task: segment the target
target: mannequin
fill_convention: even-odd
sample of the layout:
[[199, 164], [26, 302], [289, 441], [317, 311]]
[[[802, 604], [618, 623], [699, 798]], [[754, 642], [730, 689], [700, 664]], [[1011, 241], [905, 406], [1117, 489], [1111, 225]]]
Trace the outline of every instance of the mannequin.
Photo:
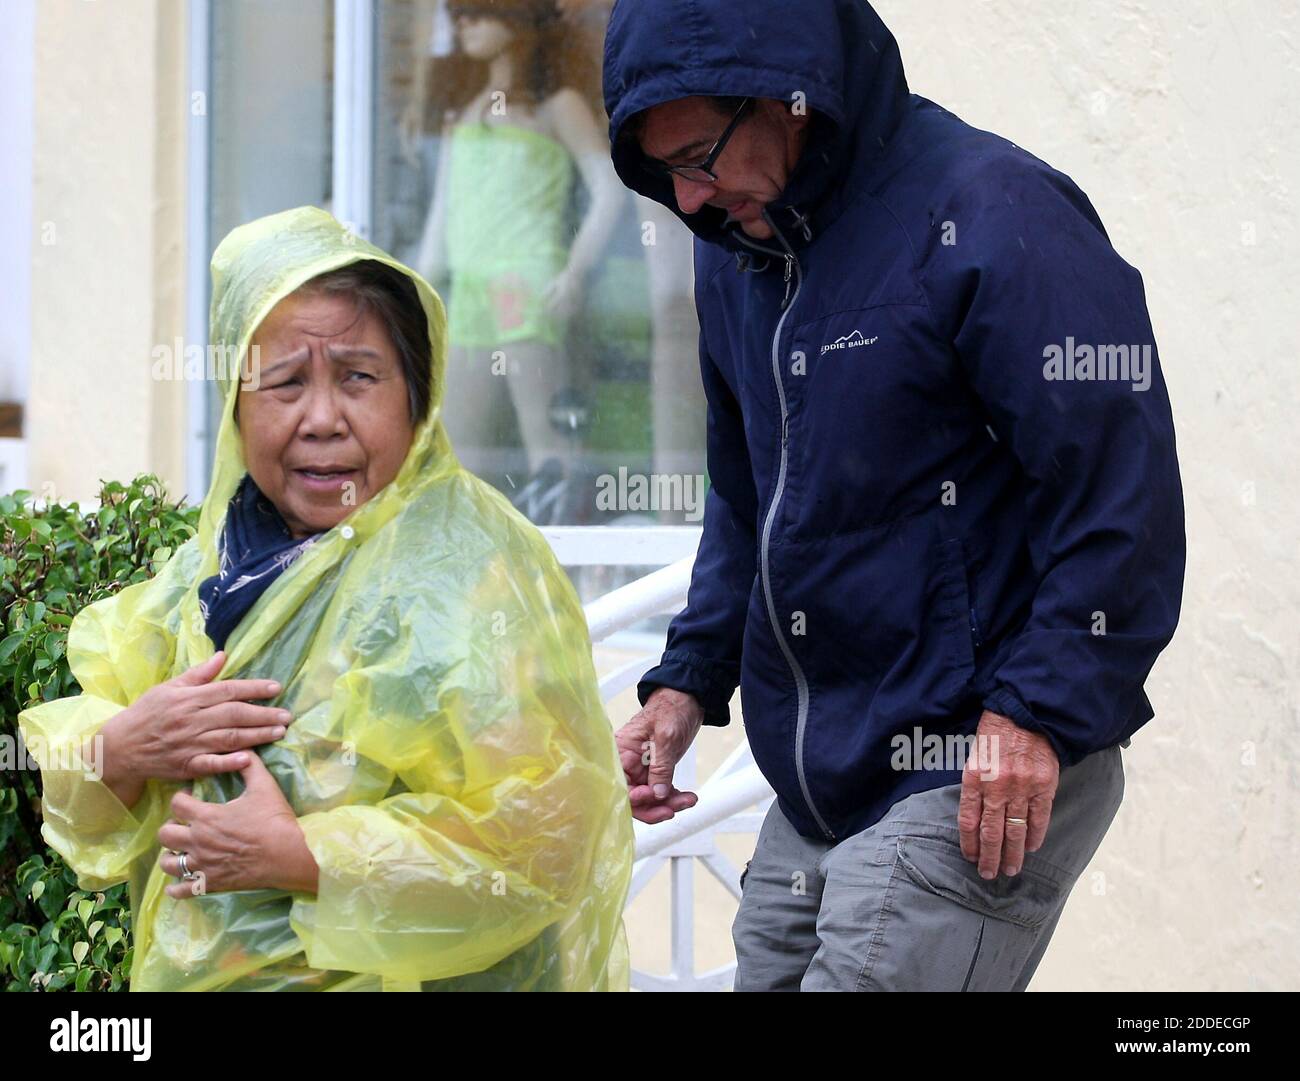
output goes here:
[[[569, 384], [564, 341], [567, 322], [583, 303], [587, 275], [598, 260], [617, 221], [625, 195], [610, 165], [607, 140], [564, 57], [563, 27], [553, 0], [495, 0], [447, 5], [454, 27], [457, 70], [463, 74], [458, 99], [446, 109], [433, 197], [415, 266], [436, 288], [449, 283], [449, 358], [444, 421], [463, 461], [472, 470], [493, 476], [503, 472], [492, 414], [504, 394], [514, 408], [530, 474], [558, 478], [573, 469], [574, 438], [555, 428], [550, 417], [552, 402]], [[568, 220], [575, 166], [590, 195], [587, 210], [570, 245]]]

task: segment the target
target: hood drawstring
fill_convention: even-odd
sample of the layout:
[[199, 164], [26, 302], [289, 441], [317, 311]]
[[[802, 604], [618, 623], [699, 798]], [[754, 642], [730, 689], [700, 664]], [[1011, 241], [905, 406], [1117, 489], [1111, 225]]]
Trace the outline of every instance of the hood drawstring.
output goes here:
[[812, 231], [807, 214], [803, 214], [795, 207], [792, 206], [788, 208], [794, 220], [795, 227], [801, 230], [805, 242], [810, 242], [812, 239]]
[[[761, 263], [748, 253], [736, 253], [737, 272], [763, 272], [770, 266], [773, 257], [781, 259], [784, 263], [784, 282], [786, 287], [781, 306], [783, 312], [790, 302], [797, 257], [795, 252], [766, 207], [761, 210], [762, 217], [772, 229], [774, 235], [785, 250], [780, 251], [762, 246], [744, 236], [740, 230], [735, 230], [733, 234], [738, 241], [753, 250], [765, 253]], [[795, 210], [796, 225], [801, 228], [806, 239], [811, 239], [811, 229], [807, 223], [807, 217]]]

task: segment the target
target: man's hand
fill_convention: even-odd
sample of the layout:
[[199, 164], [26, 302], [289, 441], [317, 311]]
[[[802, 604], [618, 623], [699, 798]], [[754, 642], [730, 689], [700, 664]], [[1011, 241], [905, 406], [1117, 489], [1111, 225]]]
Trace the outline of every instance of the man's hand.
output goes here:
[[695, 793], [678, 791], [672, 784], [674, 767], [684, 755], [702, 725], [704, 710], [692, 695], [661, 686], [650, 695], [644, 708], [616, 733], [616, 741], [625, 775], [633, 817], [650, 825], [671, 819], [676, 812], [694, 806], [698, 798]]
[[1035, 852], [1044, 841], [1059, 780], [1059, 760], [1046, 737], [1019, 727], [1008, 717], [985, 710], [977, 730], [976, 749], [968, 758], [963, 773], [958, 819], [962, 853], [967, 859], [978, 862], [981, 877], [994, 879], [1000, 869], [1009, 876], [1019, 873], [1026, 851]]

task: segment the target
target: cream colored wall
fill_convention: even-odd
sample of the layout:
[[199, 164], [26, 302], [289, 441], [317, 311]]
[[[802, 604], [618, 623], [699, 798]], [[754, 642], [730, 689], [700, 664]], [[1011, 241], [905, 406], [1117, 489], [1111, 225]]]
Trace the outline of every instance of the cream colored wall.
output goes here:
[[28, 423], [30, 489], [63, 500], [93, 498], [100, 478], [127, 479], [140, 472], [159, 472], [178, 496], [184, 489], [185, 390], [183, 384], [151, 379], [151, 350], [184, 332], [184, 137], [187, 108], [184, 4], [170, 0], [88, 3], [79, 0], [44, 0], [38, 5], [35, 48], [35, 131], [33, 152], [32, 337]]

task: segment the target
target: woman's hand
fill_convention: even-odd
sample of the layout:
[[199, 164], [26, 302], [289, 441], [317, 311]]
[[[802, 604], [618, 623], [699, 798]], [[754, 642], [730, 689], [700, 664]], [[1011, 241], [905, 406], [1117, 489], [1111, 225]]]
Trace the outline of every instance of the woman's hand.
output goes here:
[[319, 870], [295, 815], [274, 778], [256, 753], [249, 753], [250, 763], [241, 771], [246, 787], [244, 793], [228, 803], [207, 803], [184, 791], [176, 793], [171, 802], [172, 819], [162, 826], [157, 835], [165, 850], [159, 861], [165, 873], [180, 878], [181, 871], [178, 853], [186, 853], [186, 868], [198, 877], [166, 886], [167, 895], [178, 898], [221, 892], [272, 888], [295, 892], [317, 892]]
[[259, 679], [212, 682], [224, 663], [225, 654], [222, 650], [207, 661], [151, 689], [103, 726], [96, 738], [103, 737], [102, 752], [94, 760], [103, 764], [103, 780], [129, 808], [137, 799], [147, 778], [181, 781], [244, 769], [249, 763], [248, 749], [280, 739], [293, 719], [288, 710], [255, 705], [245, 700], [274, 697], [282, 689], [278, 683]]

